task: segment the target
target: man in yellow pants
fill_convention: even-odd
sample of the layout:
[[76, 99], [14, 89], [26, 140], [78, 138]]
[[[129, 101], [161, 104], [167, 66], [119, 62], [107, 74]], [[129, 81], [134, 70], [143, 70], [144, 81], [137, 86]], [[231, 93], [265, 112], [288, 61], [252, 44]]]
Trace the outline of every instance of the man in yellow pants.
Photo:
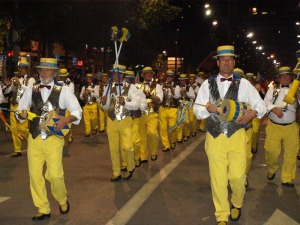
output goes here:
[[169, 139], [168, 129], [173, 128], [176, 124], [178, 109], [178, 99], [180, 96], [180, 87], [174, 83], [174, 72], [170, 70], [169, 69], [166, 73], [166, 81], [163, 85], [162, 90], [163, 88], [163, 101], [160, 107], [159, 112], [159, 116], [160, 134], [162, 142], [163, 148], [162, 152], [169, 152], [171, 147], [171, 149], [175, 149], [176, 145], [176, 129], [172, 129], [170, 133], [170, 137]]
[[85, 129], [85, 137], [90, 137], [91, 132], [94, 136], [97, 132], [98, 127], [97, 122], [97, 117], [98, 113], [97, 108], [97, 100], [99, 97], [99, 86], [94, 84], [93, 81], [93, 76], [91, 73], [87, 73], [86, 76], [87, 80], [87, 84], [84, 86], [82, 88], [79, 98], [84, 101], [85, 105], [83, 107], [83, 113]]
[[10, 80], [12, 80], [12, 84], [10, 88], [8, 88], [12, 91], [12, 95], [10, 109], [12, 111], [10, 114], [10, 123], [12, 130], [12, 136], [14, 147], [14, 153], [10, 156], [13, 157], [18, 157], [22, 156], [21, 149], [22, 145], [22, 141], [21, 134], [27, 139], [29, 133], [28, 126], [28, 120], [27, 120], [22, 123], [16, 119], [14, 111], [18, 108], [18, 103], [24, 92], [27, 89], [28, 85], [31, 85], [35, 83], [35, 79], [34, 78], [29, 76], [28, 72], [29, 66], [29, 62], [27, 62], [26, 58], [22, 57], [20, 62], [19, 65], [18, 72], [19, 70], [19, 79], [18, 77], [14, 77]]
[[[140, 106], [140, 99], [139, 94], [137, 88], [133, 84], [129, 84], [124, 81], [124, 76], [126, 69], [126, 67], [122, 65], [118, 65], [114, 67], [113, 82], [109, 84], [108, 89], [108, 94], [101, 97], [101, 102], [103, 109], [108, 111], [107, 126], [107, 131], [108, 139], [109, 143], [110, 153], [112, 164], [113, 175], [110, 180], [112, 182], [120, 181], [122, 177], [124, 181], [125, 180], [130, 180], [134, 172], [135, 167], [134, 156], [134, 151], [132, 145], [132, 127], [133, 123], [132, 118], [130, 115], [130, 110], [137, 110]], [[120, 161], [121, 155], [120, 156], [121, 147], [124, 152], [125, 160], [127, 163], [127, 170], [123, 176], [121, 176], [121, 165]]]
[[[48, 200], [46, 188], [46, 179], [51, 185], [51, 192], [55, 199], [59, 205], [59, 210], [61, 214], [67, 214], [71, 208], [67, 198], [67, 192], [64, 180], [64, 174], [62, 162], [62, 157], [64, 142], [64, 138], [60, 134], [67, 130], [67, 124], [72, 122], [77, 125], [81, 120], [82, 110], [77, 99], [68, 86], [63, 86], [53, 79], [58, 76], [57, 60], [54, 58], [41, 58], [38, 66], [41, 83], [34, 85], [29, 85], [19, 103], [18, 110], [20, 111], [19, 118], [23, 120], [28, 118], [27, 110], [30, 106], [31, 115], [33, 112], [36, 116], [31, 116], [30, 127], [29, 129], [30, 133], [28, 140], [28, 162], [30, 181], [30, 188], [32, 197], [34, 204], [38, 209], [38, 213], [32, 217], [33, 222], [48, 219], [51, 215], [50, 204]], [[46, 124], [53, 127], [47, 130], [43, 124], [54, 119], [59, 119], [53, 124]], [[71, 112], [69, 116], [65, 117], [64, 113], [67, 108]], [[60, 115], [51, 120], [45, 119], [52, 116]], [[44, 174], [44, 166], [46, 166], [45, 176]]]
[[153, 80], [154, 72], [151, 67], [144, 67], [142, 74], [143, 79], [144, 77], [144, 82], [140, 85], [140, 89], [145, 93], [147, 100], [147, 106], [146, 110], [142, 114], [140, 121], [141, 151], [141, 163], [148, 163], [148, 148], [151, 155], [151, 160], [153, 161], [157, 160], [158, 142], [158, 127], [159, 117], [158, 112], [160, 103], [162, 102], [163, 96], [162, 86], [158, 84]]
[[[105, 132], [106, 127], [107, 115], [107, 111], [104, 111], [101, 106], [101, 103], [98, 104], [99, 116], [99, 133], [101, 133]], [[105, 91], [107, 87], [108, 83], [108, 74], [106, 73], [102, 73], [101, 76], [101, 83], [99, 85], [99, 95], [100, 101], [98, 102], [101, 102], [101, 99], [104, 94], [105, 96]]]
[[272, 181], [275, 177], [275, 174], [279, 168], [279, 155], [280, 157], [282, 146], [284, 150], [283, 157], [283, 163], [281, 173], [281, 177], [282, 185], [288, 187], [294, 187], [293, 179], [295, 178], [297, 166], [296, 161], [297, 154], [299, 150], [299, 129], [296, 120], [296, 111], [297, 103], [295, 100], [294, 104], [288, 104], [283, 101], [288, 92], [289, 92], [292, 79], [292, 75], [290, 67], [286, 66], [279, 68], [279, 85], [272, 86], [268, 90], [264, 100], [267, 106], [269, 112], [269, 122], [266, 128], [265, 153], [265, 158], [268, 169], [267, 179]]
[[[241, 210], [245, 193], [245, 187], [246, 151], [247, 139], [244, 127], [249, 122], [255, 117], [262, 117], [266, 111], [266, 106], [253, 86], [245, 79], [233, 75], [233, 71], [235, 64], [234, 46], [218, 46], [216, 59], [219, 69], [219, 74], [211, 77], [204, 81], [199, 90], [194, 107], [194, 113], [198, 119], [202, 119], [207, 118], [207, 131], [205, 144], [205, 148], [208, 158], [211, 183], [212, 195], [215, 208], [215, 214], [218, 225], [226, 225], [229, 217], [233, 221], [238, 221], [241, 215]], [[225, 99], [230, 99], [236, 101], [248, 103], [253, 110], [245, 110], [243, 115], [237, 118], [233, 121], [225, 121], [221, 120], [217, 105]], [[228, 182], [232, 190], [231, 203], [231, 209], [228, 200]]]

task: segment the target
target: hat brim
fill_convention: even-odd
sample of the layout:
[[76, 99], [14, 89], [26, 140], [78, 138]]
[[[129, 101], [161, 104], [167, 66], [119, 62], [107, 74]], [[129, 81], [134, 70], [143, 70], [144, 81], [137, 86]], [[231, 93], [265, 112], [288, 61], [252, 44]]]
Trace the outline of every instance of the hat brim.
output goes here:
[[230, 54], [222, 54], [220, 55], [216, 55], [211, 58], [216, 59], [218, 59], [218, 57], [223, 57], [221, 56], [227, 57], [225, 56], [230, 57], [238, 58], [239, 56], [240, 55]]
[[40, 66], [36, 66], [36, 68], [47, 69], [51, 69], [56, 70], [60, 69], [58, 67], [54, 67]]
[[64, 77], [69, 75], [69, 73], [65, 73], [67, 74], [59, 74], [59, 76]]

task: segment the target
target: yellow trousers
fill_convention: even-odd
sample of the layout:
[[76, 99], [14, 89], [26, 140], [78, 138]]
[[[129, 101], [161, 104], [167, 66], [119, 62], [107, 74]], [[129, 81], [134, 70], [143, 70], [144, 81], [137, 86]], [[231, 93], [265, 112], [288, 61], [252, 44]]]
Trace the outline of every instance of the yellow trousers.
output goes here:
[[245, 172], [247, 176], [249, 173], [249, 172], [252, 162], [253, 155], [251, 149], [252, 151], [252, 142], [253, 132], [253, 128], [251, 127], [246, 130], [247, 142], [247, 151], [246, 155], [247, 153], [246, 164], [246, 168]]
[[199, 127], [200, 131], [205, 131], [206, 129], [206, 119], [202, 119], [200, 120], [199, 121]]
[[107, 111], [104, 111], [99, 103], [98, 103], [99, 119], [99, 131], [101, 131], [105, 130], [107, 118]]
[[168, 129], [176, 124], [178, 109], [179, 108], [166, 108], [161, 106], [159, 110], [159, 116], [160, 134], [161, 138], [163, 147], [164, 149], [169, 148], [170, 148], [170, 142], [171, 140], [171, 143], [175, 143], [176, 141], [176, 129], [173, 129], [170, 134], [170, 141], [169, 141]]
[[230, 214], [230, 205], [228, 201], [228, 180], [232, 191], [231, 202], [234, 206], [239, 208], [242, 207], [245, 191], [245, 181], [246, 177], [245, 173], [246, 165], [246, 149], [247, 141], [245, 129], [239, 129], [229, 138], [223, 134], [221, 134], [216, 138], [207, 132], [206, 136], [205, 147], [209, 162], [209, 166], [211, 183], [212, 195], [215, 208], [215, 214], [217, 221], [228, 221], [228, 217]]
[[127, 163], [127, 169], [128, 171], [132, 171], [135, 167], [134, 156], [134, 151], [132, 145], [132, 131], [133, 121], [131, 117], [127, 117], [124, 119], [120, 121], [116, 120], [111, 120], [108, 116], [107, 121], [107, 131], [108, 139], [109, 143], [110, 153], [112, 164], [113, 175], [115, 176], [119, 176], [121, 171], [120, 164], [120, 150], [124, 151], [124, 156], [125, 160]]
[[252, 141], [252, 148], [256, 150], [257, 150], [259, 138], [259, 134], [261, 123], [261, 119], [255, 118], [252, 121], [253, 130]]
[[91, 104], [86, 104], [83, 108], [83, 113], [85, 128], [85, 134], [87, 135], [91, 134], [91, 131], [93, 131], [97, 129], [98, 128], [97, 121], [97, 104], [95, 103]]
[[190, 124], [189, 122], [190, 128], [190, 130], [192, 134], [195, 133], [196, 133], [196, 127], [197, 121], [195, 115], [193, 111], [193, 108], [192, 108], [188, 110], [190, 111], [189, 112], [188, 116], [189, 114], [189, 118]]
[[283, 157], [283, 162], [281, 174], [281, 179], [283, 183], [290, 182], [295, 178], [297, 165], [296, 166], [297, 155], [299, 148], [299, 131], [298, 124], [295, 122], [290, 125], [284, 126], [275, 124], [270, 121], [266, 128], [266, 138], [264, 147], [265, 149], [265, 157], [266, 163], [268, 167], [268, 171], [271, 173], [275, 173], [279, 168], [279, 161], [278, 159], [280, 155], [282, 146], [284, 150]]
[[158, 113], [153, 112], [148, 115], [142, 114], [142, 115], [140, 119], [140, 139], [141, 137], [140, 146], [141, 160], [147, 160], [148, 158], [148, 148], [152, 156], [153, 156], [157, 154], [158, 148], [158, 127], [159, 117]]
[[[64, 139], [61, 139], [53, 135], [49, 137], [45, 140], [42, 140], [40, 135], [34, 139], [29, 134], [28, 145], [28, 162], [30, 181], [30, 188], [32, 197], [34, 204], [38, 209], [38, 212], [46, 214], [50, 213], [50, 205], [47, 197], [47, 193], [45, 183], [45, 179], [50, 182], [51, 186], [51, 190], [52, 194], [58, 203], [62, 205], [66, 203], [67, 197], [67, 193], [65, 184], [64, 179], [64, 174], [62, 162], [62, 156], [64, 143]], [[43, 172], [44, 166], [46, 162], [46, 167], [45, 178]]]
[[[12, 130], [12, 136], [14, 147], [14, 152], [21, 152], [22, 142], [22, 140], [18, 133], [22, 133], [26, 139], [28, 139], [29, 131], [29, 129], [28, 124], [29, 126], [28, 120], [23, 121], [25, 122], [20, 122], [17, 118], [16, 120], [15, 114], [14, 112], [10, 112], [10, 123]], [[12, 105], [11, 103], [10, 108], [10, 110], [16, 110], [18, 106], [19, 105]]]

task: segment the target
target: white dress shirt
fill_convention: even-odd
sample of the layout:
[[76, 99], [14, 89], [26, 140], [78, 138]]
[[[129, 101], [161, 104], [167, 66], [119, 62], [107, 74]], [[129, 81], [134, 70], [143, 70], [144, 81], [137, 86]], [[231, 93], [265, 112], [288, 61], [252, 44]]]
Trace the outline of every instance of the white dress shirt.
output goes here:
[[[238, 96], [238, 101], [243, 102], [250, 104], [252, 110], [257, 110], [257, 118], [262, 118], [266, 112], [266, 106], [264, 102], [261, 98], [258, 92], [252, 84], [248, 80], [241, 78], [239, 87]], [[196, 100], [195, 99], [194, 112], [195, 116], [199, 119], [204, 119], [210, 116], [210, 114], [207, 110], [205, 106], [200, 106], [205, 105], [210, 101], [210, 93], [208, 79], [202, 83], [202, 84], [199, 90]], [[216, 79], [217, 79], [217, 84], [221, 99], [225, 99], [224, 98], [227, 92], [232, 81], [225, 81], [221, 82], [220, 79], [222, 77], [219, 73]], [[196, 105], [200, 103], [201, 105]]]
[[[82, 110], [76, 97], [69, 87], [67, 86], [63, 86], [59, 97], [59, 107], [62, 109], [67, 109], [71, 112], [69, 113], [74, 116], [78, 119], [72, 122], [72, 123], [76, 125], [78, 125], [81, 119], [82, 115]], [[27, 110], [32, 104], [32, 94], [33, 86], [32, 84], [28, 86], [20, 100], [19, 105], [17, 110]], [[49, 89], [45, 88], [41, 88], [40, 90], [43, 101], [45, 103], [48, 99], [50, 95], [54, 85], [54, 81], [52, 81], [52, 82], [48, 84], [52, 87]]]
[[[285, 124], [294, 122], [296, 119], [296, 102], [297, 104], [296, 100], [295, 103], [291, 105], [284, 102], [283, 100], [285, 96], [288, 92], [290, 88], [280, 88], [278, 96], [275, 102], [273, 104], [273, 98], [274, 86], [271, 86], [268, 90], [266, 95], [264, 99], [264, 101], [267, 107], [268, 112], [270, 112], [269, 117], [270, 119], [276, 123]], [[283, 110], [283, 116], [282, 118], [278, 118], [275, 113], [271, 112], [270, 111], [275, 107]]]

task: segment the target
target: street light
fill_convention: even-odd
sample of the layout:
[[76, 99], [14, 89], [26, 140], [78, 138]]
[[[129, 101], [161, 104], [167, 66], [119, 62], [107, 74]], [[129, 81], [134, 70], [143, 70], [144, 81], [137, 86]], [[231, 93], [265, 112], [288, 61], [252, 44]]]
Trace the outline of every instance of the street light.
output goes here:
[[215, 26], [218, 24], [218, 20], [217, 22], [216, 20], [212, 22], [212, 25]]
[[251, 32], [247, 34], [247, 38], [251, 38], [255, 35], [253, 34], [255, 33]]
[[212, 15], [211, 14], [211, 10], [209, 9], [208, 8], [205, 12], [206, 16]]

